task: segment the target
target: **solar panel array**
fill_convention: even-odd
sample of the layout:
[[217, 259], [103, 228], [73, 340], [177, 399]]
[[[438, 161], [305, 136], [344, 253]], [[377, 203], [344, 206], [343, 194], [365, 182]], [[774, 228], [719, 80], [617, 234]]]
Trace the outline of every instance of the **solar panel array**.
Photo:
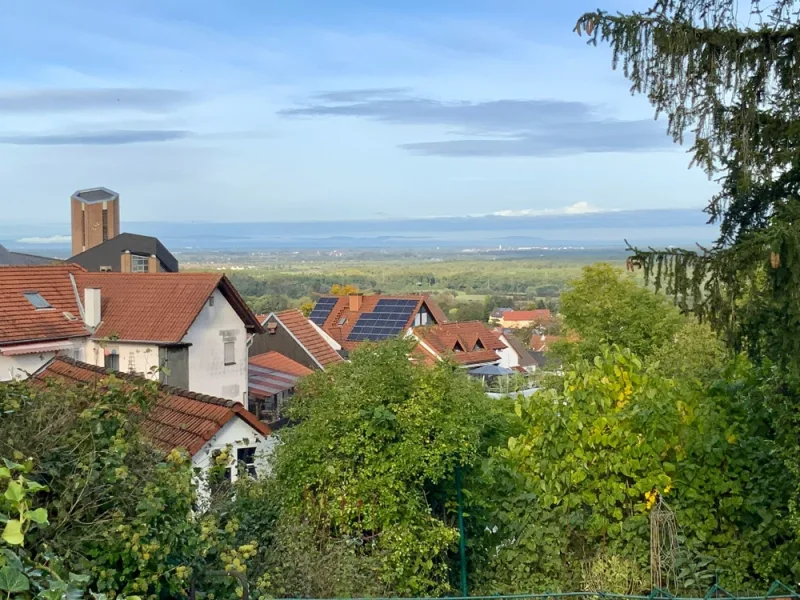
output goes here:
[[338, 301], [338, 297], [322, 297], [316, 303], [309, 317], [311, 321], [320, 326], [322, 326], [330, 313]]
[[418, 300], [388, 299], [382, 299], [377, 302], [374, 312], [362, 314], [348, 336], [348, 341], [374, 341], [386, 339], [397, 335], [402, 331], [418, 304]]

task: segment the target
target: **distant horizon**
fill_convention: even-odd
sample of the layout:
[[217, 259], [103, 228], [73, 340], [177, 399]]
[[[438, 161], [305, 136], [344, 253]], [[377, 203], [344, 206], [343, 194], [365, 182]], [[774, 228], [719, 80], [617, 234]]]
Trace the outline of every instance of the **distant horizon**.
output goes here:
[[[123, 221], [121, 231], [157, 237], [172, 251], [189, 250], [193, 251], [216, 250], [228, 251], [346, 249], [375, 248], [485, 248], [499, 246], [570, 246], [601, 247], [624, 245], [625, 238], [637, 244], [673, 245], [711, 242], [718, 234], [718, 228], [707, 224], [707, 216], [699, 209], [638, 209], [630, 210], [506, 216], [495, 215], [399, 219], [384, 218], [329, 220], [226, 222], [180, 221]], [[69, 247], [69, 223], [0, 225], [0, 243], [10, 249], [32, 253], [48, 249], [61, 250]]]

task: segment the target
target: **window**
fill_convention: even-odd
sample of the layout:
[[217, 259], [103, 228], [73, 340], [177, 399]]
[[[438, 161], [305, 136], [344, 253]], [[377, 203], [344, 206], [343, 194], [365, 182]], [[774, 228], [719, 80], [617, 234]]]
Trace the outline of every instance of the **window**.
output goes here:
[[463, 352], [464, 351], [464, 347], [462, 345], [459, 341], [456, 341], [453, 348], [453, 351], [457, 353], [459, 352]]
[[104, 360], [104, 368], [119, 371], [119, 356], [115, 350], [112, 350], [110, 353], [105, 355]]
[[102, 238], [104, 242], [108, 240], [108, 210], [105, 208], [103, 208], [102, 213]]
[[480, 339], [478, 339], [475, 344], [473, 348], [473, 351], [485, 350], [485, 347], [483, 344]]
[[237, 448], [237, 461], [239, 464], [241, 469], [245, 469], [250, 477], [255, 478], [257, 477], [255, 462], [255, 457], [256, 447]]
[[224, 341], [224, 365], [232, 365], [236, 363], [235, 358], [235, 341]]
[[37, 309], [48, 309], [53, 307], [37, 292], [24, 292], [25, 298]]
[[101, 266], [100, 268], [100, 272], [110, 272], [112, 271], [112, 267], [110, 266]]
[[209, 297], [208, 302], [209, 307], [213, 307], [214, 305], [215, 299], [213, 294]]
[[134, 272], [144, 273], [148, 272], [148, 257], [135, 255], [131, 255], [131, 271]]
[[340, 326], [345, 325], [343, 324], [347, 323], [347, 318], [345, 317], [343, 317], [339, 319], [338, 324]]

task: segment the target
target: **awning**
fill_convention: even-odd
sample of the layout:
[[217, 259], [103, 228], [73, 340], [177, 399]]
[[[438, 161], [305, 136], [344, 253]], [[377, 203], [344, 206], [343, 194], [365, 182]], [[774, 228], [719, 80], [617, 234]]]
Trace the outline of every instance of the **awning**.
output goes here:
[[296, 387], [300, 377], [275, 370], [253, 365], [249, 365], [248, 372], [248, 380], [249, 396], [262, 398], [271, 396], [283, 391], [286, 391]]
[[485, 366], [478, 367], [469, 371], [469, 375], [484, 376], [496, 376], [509, 375], [514, 373], [514, 370], [497, 365], [483, 365]]
[[7, 356], [44, 353], [45, 352], [53, 352], [61, 350], [69, 350], [75, 347], [73, 341], [63, 340], [61, 341], [54, 341], [34, 343], [0, 348], [0, 354]]

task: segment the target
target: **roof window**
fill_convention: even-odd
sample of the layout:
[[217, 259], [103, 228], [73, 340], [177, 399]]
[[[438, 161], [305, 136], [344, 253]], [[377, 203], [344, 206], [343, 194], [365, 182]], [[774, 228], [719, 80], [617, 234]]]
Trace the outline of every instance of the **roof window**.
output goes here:
[[33, 291], [29, 292], [24, 292], [23, 294], [25, 297], [37, 310], [42, 309], [48, 309], [53, 307], [42, 297], [40, 293]]

